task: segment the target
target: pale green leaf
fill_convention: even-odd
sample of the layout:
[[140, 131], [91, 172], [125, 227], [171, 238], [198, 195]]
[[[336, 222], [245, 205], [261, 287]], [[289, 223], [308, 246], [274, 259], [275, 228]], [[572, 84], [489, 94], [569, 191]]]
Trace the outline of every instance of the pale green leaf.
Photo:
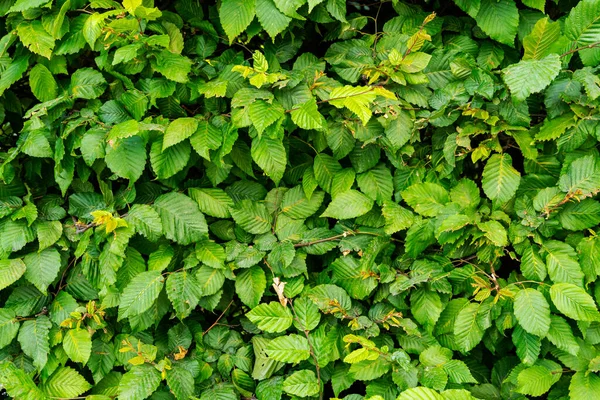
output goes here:
[[349, 190], [338, 195], [334, 198], [326, 209], [321, 215], [321, 217], [326, 217], [338, 219], [349, 219], [358, 217], [365, 214], [370, 211], [373, 206], [373, 200], [372, 200], [363, 194], [355, 190]]
[[580, 321], [600, 321], [600, 314], [592, 297], [582, 288], [570, 283], [555, 283], [550, 289], [550, 296], [554, 304], [559, 311], [568, 317]]
[[549, 330], [551, 322], [550, 315], [550, 308], [543, 294], [534, 289], [529, 288], [519, 291], [516, 295], [514, 301], [514, 313], [520, 325], [529, 333], [542, 337], [546, 336]]

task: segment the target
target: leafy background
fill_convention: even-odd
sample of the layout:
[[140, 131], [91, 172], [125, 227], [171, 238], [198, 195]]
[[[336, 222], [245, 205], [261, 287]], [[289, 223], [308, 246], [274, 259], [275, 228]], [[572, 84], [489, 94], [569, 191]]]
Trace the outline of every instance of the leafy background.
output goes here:
[[242, 0], [153, 2], [149, 0], [0, 0], [0, 121], [0, 385], [14, 399], [261, 399], [328, 398], [388, 400], [520, 399], [541, 396], [551, 399], [592, 399], [600, 396], [600, 284], [599, 202], [600, 182], [599, 126], [600, 0], [490, 0], [346, 2], [339, 0]]

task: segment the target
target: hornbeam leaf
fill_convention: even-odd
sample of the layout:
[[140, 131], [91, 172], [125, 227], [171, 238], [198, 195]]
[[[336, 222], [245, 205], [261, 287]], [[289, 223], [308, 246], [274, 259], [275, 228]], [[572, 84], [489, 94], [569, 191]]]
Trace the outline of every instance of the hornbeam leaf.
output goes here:
[[231, 44], [235, 38], [241, 34], [251, 23], [255, 15], [255, 0], [223, 0], [219, 9], [219, 17], [222, 26], [229, 39], [229, 43]]
[[515, 297], [514, 304], [514, 313], [521, 326], [529, 333], [542, 337], [546, 336], [550, 328], [551, 323], [550, 314], [550, 308], [543, 294], [534, 289], [529, 288], [519, 291]]
[[519, 23], [519, 14], [516, 4], [511, 0], [481, 0], [479, 11], [474, 17], [479, 27], [493, 39], [510, 46], [514, 46], [514, 41]]
[[179, 243], [185, 245], [198, 241], [209, 231], [203, 214], [199, 211], [197, 203], [188, 197], [180, 193], [172, 192], [163, 195], [155, 200], [154, 207], [158, 213], [163, 225], [163, 231], [166, 237]]
[[119, 307], [119, 313], [118, 320], [125, 318], [140, 315], [151, 307], [158, 296], [163, 287], [164, 279], [160, 271], [146, 271], [138, 274], [133, 278], [125, 288], [121, 296], [121, 301]]
[[33, 365], [37, 367], [39, 371], [45, 366], [48, 359], [48, 354], [50, 350], [49, 339], [49, 332], [52, 324], [46, 316], [42, 315], [34, 319], [25, 321], [22, 325], [18, 336], [18, 340], [24, 353], [33, 359]]
[[546, 88], [554, 79], [559, 74], [561, 67], [561, 62], [558, 54], [550, 54], [540, 59], [529, 59], [523, 60], [516, 64], [511, 65], [503, 70], [503, 77], [504, 81], [509, 88], [513, 96], [518, 100], [525, 100], [530, 94], [540, 92]]
[[555, 283], [550, 289], [550, 296], [554, 304], [559, 311], [568, 317], [580, 321], [600, 321], [600, 314], [592, 297], [582, 288], [570, 283]]
[[281, 336], [270, 341], [267, 347], [266, 352], [269, 357], [277, 361], [289, 363], [296, 363], [308, 359], [310, 356], [310, 350], [308, 340], [303, 336], [295, 334], [285, 336]]
[[262, 303], [254, 308], [248, 313], [246, 315], [250, 321], [257, 325], [259, 329], [272, 333], [278, 333], [287, 330], [292, 324], [293, 320], [293, 316], [290, 310], [282, 305], [278, 302]]
[[482, 186], [485, 193], [490, 199], [498, 201], [500, 203], [506, 203], [514, 196], [519, 186], [521, 179], [521, 175], [512, 165], [512, 159], [510, 155], [506, 154], [494, 154], [487, 162], [483, 172]]
[[89, 359], [91, 354], [92, 346], [91, 336], [87, 329], [76, 328], [72, 329], [69, 329], [66, 333], [63, 340], [63, 347], [67, 355], [72, 361], [81, 363], [85, 365]]
[[358, 217], [363, 215], [370, 211], [373, 206], [373, 200], [358, 191], [352, 189], [336, 196], [331, 202], [325, 211], [321, 215], [321, 217], [327, 217], [339, 219], [349, 219]]

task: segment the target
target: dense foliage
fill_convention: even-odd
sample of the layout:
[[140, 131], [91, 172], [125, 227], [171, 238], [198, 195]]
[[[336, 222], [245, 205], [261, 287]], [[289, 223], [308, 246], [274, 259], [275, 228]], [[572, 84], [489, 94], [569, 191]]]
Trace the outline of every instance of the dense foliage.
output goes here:
[[178, 0], [153, 4], [153, 0], [0, 0], [0, 179], [0, 385], [13, 399], [199, 399], [204, 400], [328, 398], [390, 400], [520, 399], [545, 395], [551, 399], [589, 400], [600, 397], [600, 283], [600, 201], [600, 77], [600, 0], [457, 0], [360, 2], [337, 0]]

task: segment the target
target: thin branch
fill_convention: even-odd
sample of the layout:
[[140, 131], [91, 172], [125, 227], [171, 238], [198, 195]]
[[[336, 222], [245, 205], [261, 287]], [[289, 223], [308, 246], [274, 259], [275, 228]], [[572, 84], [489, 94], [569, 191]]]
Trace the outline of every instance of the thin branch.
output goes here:
[[203, 332], [203, 336], [207, 334], [211, 329], [217, 325], [220, 320], [225, 314], [231, 306], [233, 304], [234, 300], [232, 299], [226, 308], [220, 315], [217, 319], [207, 330]]
[[582, 50], [594, 48], [600, 46], [600, 42], [596, 42], [589, 45], [584, 46], [573, 49], [564, 53], [560, 55], [561, 58], [579, 51]]
[[320, 371], [320, 367], [318, 363], [318, 360], [314, 351], [314, 348], [310, 339], [309, 335], [309, 331], [305, 329], [305, 328], [298, 317], [292, 304], [292, 300], [289, 298], [289, 305], [294, 315], [294, 317], [303, 331], [306, 337], [309, 347], [309, 351], [315, 363], [316, 372], [319, 388], [319, 400], [323, 400], [324, 395], [323, 391]]

